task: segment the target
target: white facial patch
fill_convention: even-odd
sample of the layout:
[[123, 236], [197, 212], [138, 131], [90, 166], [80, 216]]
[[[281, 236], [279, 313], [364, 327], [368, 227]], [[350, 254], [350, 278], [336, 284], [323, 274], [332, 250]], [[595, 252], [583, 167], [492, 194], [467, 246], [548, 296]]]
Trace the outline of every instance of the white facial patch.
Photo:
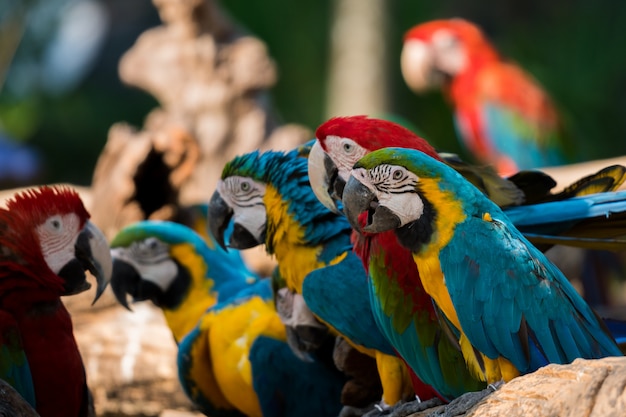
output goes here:
[[265, 194], [266, 188], [265, 184], [260, 183], [246, 177], [236, 176], [232, 176], [218, 182], [217, 189], [223, 199], [233, 210], [233, 221], [243, 226], [257, 239], [261, 236], [265, 230], [266, 224], [266, 208], [263, 199]]
[[169, 254], [169, 246], [163, 242], [155, 238], [149, 238], [144, 240], [132, 243], [129, 247], [124, 247], [112, 248], [111, 253], [112, 257], [123, 261], [133, 266], [143, 280], [148, 281], [158, 286], [163, 292], [167, 291], [176, 277], [178, 272], [176, 264], [171, 258]]
[[42, 253], [45, 260], [50, 269], [57, 275], [65, 265], [75, 257], [75, 245], [79, 232], [80, 220], [77, 214], [73, 213], [51, 216], [42, 224], [36, 228], [36, 233], [38, 237]]
[[335, 164], [337, 168], [339, 177], [346, 181], [348, 180], [353, 166], [359, 160], [367, 153], [367, 150], [361, 146], [355, 141], [349, 138], [330, 135], [325, 138], [326, 149], [328, 154]]
[[398, 216], [402, 226], [418, 219], [423, 215], [424, 209], [424, 204], [416, 190], [419, 179], [417, 175], [401, 166], [385, 164], [381, 164], [369, 170], [362, 168], [353, 170], [352, 174], [376, 196], [378, 200], [378, 204], [386, 207]]
[[435, 64], [440, 71], [453, 76], [464, 70], [467, 65], [467, 57], [464, 47], [456, 36], [448, 30], [444, 29], [441, 29], [432, 35], [432, 42], [435, 53]]

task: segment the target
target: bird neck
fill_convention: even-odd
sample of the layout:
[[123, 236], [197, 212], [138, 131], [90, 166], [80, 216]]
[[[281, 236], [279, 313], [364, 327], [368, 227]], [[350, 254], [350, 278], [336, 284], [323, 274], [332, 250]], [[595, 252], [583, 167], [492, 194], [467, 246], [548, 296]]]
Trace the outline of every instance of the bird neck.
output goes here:
[[208, 278], [208, 271], [207, 264], [204, 258], [196, 252], [192, 246], [187, 244], [175, 245], [170, 249], [172, 257], [178, 261], [189, 273], [191, 280], [190, 284], [184, 299], [174, 308], [168, 308], [163, 310], [166, 321], [176, 341], [179, 342], [187, 333], [191, 331], [208, 308], [212, 307], [216, 304], [219, 293], [219, 285], [212, 279]]

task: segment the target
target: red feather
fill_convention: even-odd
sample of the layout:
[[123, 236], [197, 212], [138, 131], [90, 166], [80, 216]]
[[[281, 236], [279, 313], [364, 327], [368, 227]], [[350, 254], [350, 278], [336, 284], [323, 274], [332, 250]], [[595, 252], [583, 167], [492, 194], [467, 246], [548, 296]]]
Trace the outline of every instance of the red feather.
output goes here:
[[325, 146], [325, 138], [328, 136], [335, 136], [349, 138], [353, 140], [363, 147], [371, 151], [386, 147], [399, 147], [417, 149], [438, 160], [441, 160], [435, 149], [424, 139], [404, 127], [392, 122], [380, 119], [370, 118], [363, 115], [358, 116], [340, 117], [331, 118], [327, 121], [318, 127], [316, 131], [316, 137], [320, 142], [323, 149], [327, 150]]
[[43, 417], [87, 417], [87, 393], [85, 372], [80, 354], [73, 335], [71, 318], [60, 298], [63, 288], [63, 280], [50, 269], [43, 258], [35, 229], [52, 215], [74, 213], [79, 216], [82, 229], [89, 216], [78, 194], [69, 188], [59, 187], [42, 187], [21, 192], [7, 202], [7, 209], [0, 209], [0, 307], [18, 326], [24, 350], [28, 359], [35, 390], [37, 412]]
[[41, 252], [35, 229], [48, 218], [54, 215], [74, 213], [79, 216], [81, 229], [90, 217], [79, 196], [74, 190], [66, 187], [53, 187], [43, 186], [36, 189], [30, 189], [17, 194], [6, 202], [7, 209], [0, 209], [0, 255], [0, 291], [22, 287], [36, 288], [62, 291], [63, 282], [47, 265]]

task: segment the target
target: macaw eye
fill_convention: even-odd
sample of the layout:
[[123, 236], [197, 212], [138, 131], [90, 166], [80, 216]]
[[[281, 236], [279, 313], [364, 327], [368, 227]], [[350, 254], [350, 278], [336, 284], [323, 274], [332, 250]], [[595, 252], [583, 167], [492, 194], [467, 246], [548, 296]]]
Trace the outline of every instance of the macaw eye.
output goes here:
[[249, 183], [247, 182], [242, 182], [240, 185], [240, 187], [241, 191], [246, 192], [248, 192], [249, 191], [251, 187]]
[[355, 147], [354, 146], [353, 144], [348, 142], [344, 142], [342, 146], [345, 153], [349, 153], [348, 154], [353, 152]]
[[151, 238], [146, 241], [146, 246], [149, 250], [153, 251], [159, 248], [159, 243], [157, 239]]
[[403, 178], [403, 173], [399, 168], [392, 173], [392, 178], [395, 180], [399, 180]]
[[60, 216], [54, 216], [46, 221], [47, 228], [52, 231], [57, 232], [62, 231], [62, 222]]

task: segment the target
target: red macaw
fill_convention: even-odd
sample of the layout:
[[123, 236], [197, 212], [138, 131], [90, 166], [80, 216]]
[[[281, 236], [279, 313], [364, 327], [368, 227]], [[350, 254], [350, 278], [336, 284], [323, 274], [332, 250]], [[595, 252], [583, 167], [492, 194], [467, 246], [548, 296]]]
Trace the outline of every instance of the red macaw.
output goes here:
[[111, 277], [112, 265], [109, 247], [103, 234], [89, 220], [89, 216], [78, 194], [71, 189], [58, 187], [41, 187], [16, 194], [0, 212], [0, 377], [15, 387], [42, 417], [87, 417], [91, 407], [84, 366], [73, 334], [71, 317], [61, 301], [61, 296], [76, 294], [91, 288], [84, 273], [88, 269], [97, 279], [96, 299], [101, 295]]
[[515, 64], [504, 60], [477, 26], [465, 20], [457, 18], [446, 20], [436, 20], [414, 26], [405, 35], [401, 58], [401, 68], [403, 76], [409, 88], [418, 93], [430, 88], [441, 86], [452, 105], [458, 134], [464, 145], [480, 162], [494, 165], [501, 175], [510, 175], [519, 170], [547, 166], [559, 165], [567, 162], [561, 123], [554, 104], [549, 96], [533, 77]]

